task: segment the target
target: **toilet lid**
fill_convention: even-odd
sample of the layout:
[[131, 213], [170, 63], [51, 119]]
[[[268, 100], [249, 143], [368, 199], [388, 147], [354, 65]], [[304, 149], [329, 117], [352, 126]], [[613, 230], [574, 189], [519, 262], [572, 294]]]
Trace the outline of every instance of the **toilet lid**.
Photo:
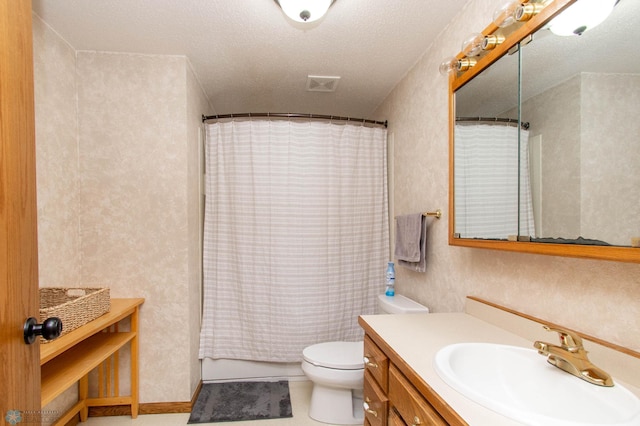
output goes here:
[[316, 344], [308, 347], [303, 350], [303, 356], [304, 360], [314, 365], [329, 368], [342, 369], [346, 370], [351, 369], [364, 369], [363, 358], [363, 354], [364, 350], [362, 341], [358, 342], [328, 342]]

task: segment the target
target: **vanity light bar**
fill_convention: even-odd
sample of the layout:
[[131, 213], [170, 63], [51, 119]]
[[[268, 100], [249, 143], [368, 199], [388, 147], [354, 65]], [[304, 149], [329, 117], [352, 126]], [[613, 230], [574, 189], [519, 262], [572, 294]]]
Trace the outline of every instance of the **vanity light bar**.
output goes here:
[[529, 20], [534, 16], [540, 13], [550, 1], [546, 0], [516, 1], [511, 0], [496, 9], [493, 15], [493, 24], [497, 29], [490, 26], [486, 31], [489, 34], [478, 33], [472, 34], [464, 40], [460, 54], [455, 58], [449, 58], [442, 62], [440, 66], [440, 74], [447, 75], [453, 72], [463, 72], [473, 67], [477, 62], [476, 56], [493, 49], [505, 41], [505, 36], [500, 29], [508, 27], [516, 23], [524, 22]]
[[[552, 15], [563, 9], [560, 14], [554, 16], [548, 26], [554, 34], [563, 36], [578, 35], [598, 25], [608, 17], [619, 0], [568, 0], [563, 2], [558, 0], [510, 0], [499, 7], [494, 11], [492, 24], [482, 33], [473, 34], [465, 39], [460, 53], [454, 58], [447, 59], [440, 66], [440, 72], [444, 75], [450, 74], [454, 71], [459, 72], [467, 71], [477, 63], [473, 58], [493, 49], [505, 41], [506, 37], [502, 32], [505, 28], [528, 21], [545, 10], [545, 15]], [[508, 32], [518, 32], [517, 27]], [[551, 9], [547, 14], [545, 9]]]

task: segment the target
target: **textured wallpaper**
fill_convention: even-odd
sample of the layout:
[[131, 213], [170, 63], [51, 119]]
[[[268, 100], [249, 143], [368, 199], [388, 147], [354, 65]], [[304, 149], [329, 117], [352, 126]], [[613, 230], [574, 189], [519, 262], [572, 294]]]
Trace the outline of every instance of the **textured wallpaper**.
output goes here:
[[62, 286], [77, 286], [80, 280], [79, 198], [78, 194], [79, 176], [77, 157], [77, 121], [75, 65], [75, 51], [52, 31], [38, 17], [33, 18], [35, 115], [36, 119], [36, 146], [39, 274], [41, 287]]
[[[640, 190], [640, 174], [637, 169], [640, 164], [640, 144], [637, 139], [640, 132], [640, 121], [637, 116], [640, 93], [640, 75], [583, 73], [581, 90], [583, 99], [581, 127], [582, 144], [581, 157], [581, 178], [583, 194], [598, 194], [598, 196], [583, 197], [581, 227], [585, 235], [603, 235], [606, 242], [622, 245], [630, 245], [631, 237], [640, 237]], [[598, 161], [603, 158], [611, 160], [606, 162]]]
[[201, 288], [202, 276], [201, 259], [202, 255], [201, 250], [202, 229], [204, 205], [204, 190], [202, 186], [204, 169], [204, 135], [201, 118], [202, 115], [210, 115], [214, 113], [205, 96], [201, 86], [190, 66], [186, 68], [187, 98], [186, 120], [187, 126], [187, 156], [188, 172], [187, 179], [189, 183], [187, 187], [188, 243], [188, 300], [184, 307], [188, 319], [189, 329], [189, 350], [190, 382], [191, 396], [201, 381], [201, 364], [198, 357], [201, 310]]
[[[158, 56], [75, 51], [35, 16], [34, 33], [37, 138], [39, 255], [41, 285], [56, 286], [72, 285], [110, 287], [112, 297], [145, 297], [141, 312], [140, 369], [140, 402], [189, 402], [200, 379], [199, 361], [197, 357], [200, 302], [200, 133], [201, 115], [211, 113], [209, 105], [187, 59], [181, 56]], [[128, 389], [128, 379], [123, 378], [123, 388]]]
[[[77, 160], [77, 147], [75, 59], [75, 51], [44, 24], [38, 17], [34, 16], [33, 21], [35, 108], [36, 118], [36, 145], [39, 283], [41, 287], [71, 287], [80, 285], [80, 248], [78, 187], [79, 175]], [[47, 411], [64, 412], [77, 401], [77, 389], [73, 387], [45, 407]]]
[[190, 291], [200, 292], [190, 284], [190, 269], [193, 265], [189, 258], [198, 254], [189, 247], [200, 243], [189, 238], [189, 215], [198, 215], [198, 209], [189, 207], [188, 188], [198, 182], [189, 182], [189, 143], [187, 135], [187, 60], [183, 57], [152, 56], [89, 52], [77, 52], [79, 142], [82, 275], [83, 285], [110, 286], [112, 297], [144, 297], [146, 301], [141, 310], [140, 371], [140, 402], [188, 401], [191, 397], [191, 335], [187, 331], [199, 324], [190, 324]]
[[446, 212], [442, 220], [430, 220], [427, 252], [428, 270], [422, 275], [398, 267], [396, 278], [397, 292], [411, 297], [428, 306], [435, 312], [454, 312], [463, 310], [466, 295], [475, 295], [526, 313], [635, 349], [640, 351], [640, 265], [605, 261], [575, 259], [448, 246], [448, 121], [447, 78], [439, 75], [438, 68], [441, 61], [458, 53], [463, 39], [472, 32], [482, 31], [490, 22], [494, 9], [503, 3], [496, 0], [471, 0], [431, 46], [425, 46], [425, 54], [376, 111], [376, 119], [388, 119], [394, 142], [394, 209], [391, 216], [439, 208]]
[[[589, 237], [581, 232], [580, 225], [581, 192], [580, 165], [581, 114], [580, 103], [580, 76], [578, 75], [554, 87], [523, 102], [522, 107], [522, 119], [531, 123], [529, 137], [542, 136], [541, 147], [542, 202], [543, 206], [540, 223], [536, 225], [537, 235], [543, 237], [555, 237], [562, 236], [570, 238]], [[562, 181], [562, 185], [556, 184]]]
[[542, 139], [542, 202], [544, 206], [541, 224], [542, 236], [563, 236], [599, 239], [615, 245], [630, 245], [631, 238], [640, 233], [639, 199], [640, 173], [635, 172], [640, 161], [640, 146], [634, 136], [640, 132], [640, 122], [634, 118], [637, 100], [640, 95], [640, 76], [627, 74], [580, 73], [569, 79], [524, 102], [522, 108], [523, 118], [531, 123], [530, 136], [540, 135]]
[[[189, 327], [181, 305], [186, 302], [187, 277], [186, 154], [183, 145], [185, 126], [180, 109], [184, 106], [184, 59], [78, 51], [78, 84], [81, 196], [82, 279], [85, 285], [110, 286], [112, 297], [144, 297], [146, 301], [141, 310], [140, 367], [140, 402], [182, 400], [188, 399], [184, 366], [188, 361], [188, 336], [181, 331]], [[163, 371], [162, 380], [158, 380], [157, 371]], [[185, 390], [177, 395], [171, 390]]]

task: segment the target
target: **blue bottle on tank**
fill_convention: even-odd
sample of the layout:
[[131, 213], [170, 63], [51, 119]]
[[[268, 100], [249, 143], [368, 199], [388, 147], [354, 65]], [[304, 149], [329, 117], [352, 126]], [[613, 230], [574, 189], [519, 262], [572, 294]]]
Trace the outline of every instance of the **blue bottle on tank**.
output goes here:
[[385, 295], [388, 296], [394, 296], [395, 292], [395, 274], [394, 263], [392, 262], [388, 262], [388, 264], [386, 272], [386, 286]]

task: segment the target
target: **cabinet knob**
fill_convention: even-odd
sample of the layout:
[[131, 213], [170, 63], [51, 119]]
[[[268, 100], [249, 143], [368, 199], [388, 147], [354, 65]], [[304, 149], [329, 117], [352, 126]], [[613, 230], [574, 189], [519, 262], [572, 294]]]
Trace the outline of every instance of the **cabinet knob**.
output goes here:
[[365, 366], [372, 368], [378, 368], [378, 364], [371, 362], [370, 358], [368, 356], [364, 356], [363, 359]]
[[377, 417], [378, 415], [378, 413], [374, 410], [371, 409], [369, 404], [366, 400], [363, 404], [364, 411], [369, 414], [374, 415], [372, 416]]
[[414, 416], [413, 422], [411, 426], [418, 426], [422, 424], [418, 416]]

